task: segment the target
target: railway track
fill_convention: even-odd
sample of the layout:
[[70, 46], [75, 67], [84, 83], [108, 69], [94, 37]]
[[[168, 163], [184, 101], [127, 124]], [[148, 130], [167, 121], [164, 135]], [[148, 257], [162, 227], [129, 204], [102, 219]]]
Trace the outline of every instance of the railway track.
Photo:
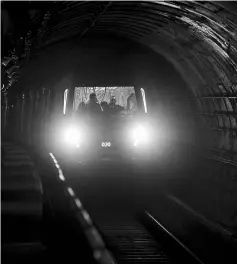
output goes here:
[[143, 264], [158, 263], [156, 264], [166, 263], [168, 264], [175, 263], [167, 254], [164, 250], [161, 244], [154, 240], [154, 238], [137, 222], [132, 224], [126, 225], [109, 225], [101, 227], [100, 228], [105, 243], [114, 256], [118, 263], [130, 264], [131, 263]]
[[146, 264], [155, 263], [159, 264], [163, 263], [182, 264], [180, 263], [200, 264], [204, 263], [179, 240], [147, 211], [145, 211], [132, 217], [120, 219], [113, 218], [106, 222], [105, 218], [100, 218], [96, 225], [108, 250], [111, 252], [118, 264], [133, 264], [131, 263]]
[[[142, 263], [146, 264], [155, 263], [159, 264], [164, 263], [177, 264], [181, 263], [198, 264], [203, 263], [196, 257], [170, 233], [163, 226], [156, 223], [149, 216], [146, 212], [133, 216], [129, 214], [121, 216], [119, 212], [113, 211], [106, 215], [110, 217], [108, 218], [101, 212], [95, 216], [91, 217], [85, 209], [82, 203], [75, 192], [73, 187], [68, 185], [67, 177], [64, 176], [59, 164], [53, 154], [49, 154], [54, 162], [58, 172], [58, 180], [62, 185], [65, 193], [69, 200], [69, 204], [73, 205], [71, 209], [76, 217], [79, 225], [84, 229], [85, 236], [92, 251], [95, 259], [98, 263], [109, 264], [117, 263], [119, 264]], [[152, 225], [159, 226], [159, 230], [152, 229], [147, 228], [147, 226], [152, 227]], [[156, 236], [152, 235], [155, 231]]]

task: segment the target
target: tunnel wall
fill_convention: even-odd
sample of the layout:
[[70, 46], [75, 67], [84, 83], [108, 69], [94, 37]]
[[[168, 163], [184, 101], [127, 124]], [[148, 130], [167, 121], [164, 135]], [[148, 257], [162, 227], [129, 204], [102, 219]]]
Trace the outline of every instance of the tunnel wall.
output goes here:
[[197, 114], [200, 121], [199, 126], [202, 131], [202, 147], [206, 147], [212, 150], [212, 154], [225, 159], [237, 161], [237, 142], [236, 131], [237, 125], [235, 116], [237, 109], [237, 93], [236, 86], [237, 82], [236, 59], [236, 48], [234, 40], [230, 45], [228, 51], [228, 34], [231, 35], [230, 30], [223, 39], [223, 28], [217, 28], [222, 25], [217, 23], [215, 29], [212, 21], [206, 21], [208, 24], [200, 23], [195, 20], [188, 20], [189, 24], [189, 30], [185, 30], [183, 25], [176, 25], [175, 30], [176, 34], [171, 34], [166, 31], [159, 32], [161, 34], [151, 33], [140, 41], [158, 53], [164, 55], [174, 66], [186, 82], [193, 94], [192, 104], [198, 104], [198, 108]]
[[[186, 177], [181, 175], [175, 179], [175, 176], [170, 182], [169, 188], [171, 193], [183, 201], [185, 206], [189, 207], [196, 212], [200, 213], [201, 217], [208, 219], [211, 223], [221, 225], [232, 233], [236, 232], [237, 220], [237, 212], [236, 207], [237, 201], [236, 162], [237, 158], [236, 115], [237, 110], [236, 71], [232, 64], [236, 62], [236, 54], [234, 42], [232, 42], [232, 51], [224, 56], [226, 49], [216, 47], [213, 40], [206, 35], [206, 38], [201, 39], [201, 35], [194, 37], [197, 31], [186, 30], [182, 27], [176, 26], [175, 30], [176, 36], [163, 31], [164, 35], [153, 33], [145, 37], [142, 41], [143, 44], [150, 47], [156, 52], [164, 55], [174, 66], [186, 82], [193, 94], [190, 103], [198, 105], [196, 114], [199, 120], [198, 125], [202, 135], [202, 140], [199, 142], [203, 149], [210, 149], [209, 153], [210, 157], [222, 159], [219, 162], [202, 164], [194, 171]], [[230, 165], [233, 160], [235, 163]]]

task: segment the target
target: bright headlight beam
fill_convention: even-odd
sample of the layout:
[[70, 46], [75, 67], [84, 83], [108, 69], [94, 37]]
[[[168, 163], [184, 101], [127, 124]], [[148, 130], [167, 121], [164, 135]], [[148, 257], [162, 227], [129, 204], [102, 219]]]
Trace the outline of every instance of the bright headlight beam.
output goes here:
[[136, 140], [133, 145], [134, 146], [136, 147], [138, 143], [138, 141]]
[[149, 133], [146, 128], [140, 125], [141, 126], [137, 126], [133, 131], [133, 136], [132, 134], [134, 142], [133, 145], [136, 146], [141, 142], [147, 142], [147, 141], [149, 137]]
[[68, 143], [74, 144], [78, 145], [78, 142], [80, 138], [80, 134], [78, 130], [75, 128], [72, 127], [68, 129], [65, 133], [65, 138]]
[[145, 129], [143, 128], [145, 127], [140, 126], [135, 130], [136, 136], [138, 139], [142, 139], [146, 138], [147, 134]]

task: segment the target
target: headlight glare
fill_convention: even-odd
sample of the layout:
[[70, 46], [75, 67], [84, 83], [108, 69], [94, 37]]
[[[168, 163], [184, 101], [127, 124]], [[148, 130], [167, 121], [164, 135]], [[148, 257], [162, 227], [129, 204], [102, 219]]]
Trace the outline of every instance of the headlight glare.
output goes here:
[[145, 143], [147, 142], [149, 138], [149, 134], [148, 129], [144, 128], [146, 127], [141, 126], [137, 126], [133, 131], [132, 135], [133, 145], [136, 146], [140, 144], [141, 143]]
[[68, 144], [78, 145], [80, 140], [80, 134], [77, 128], [72, 127], [68, 129], [65, 132], [65, 138], [66, 142], [70, 143]]

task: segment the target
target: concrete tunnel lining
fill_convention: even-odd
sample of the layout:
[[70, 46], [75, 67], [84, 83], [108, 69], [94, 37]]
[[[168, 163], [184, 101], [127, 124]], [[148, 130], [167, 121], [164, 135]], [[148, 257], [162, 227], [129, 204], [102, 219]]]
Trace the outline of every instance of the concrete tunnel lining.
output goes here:
[[[76, 45], [80, 45], [80, 41], [89, 36], [104, 34], [104, 32], [109, 32], [135, 41], [149, 48], [165, 57], [171, 62], [186, 82], [196, 102], [198, 117], [205, 122], [202, 130], [209, 134], [204, 145], [210, 142], [209, 147], [213, 155], [233, 162], [237, 162], [237, 141], [236, 136], [237, 122], [236, 118], [237, 106], [237, 88], [236, 84], [237, 78], [236, 70], [237, 56], [237, 36], [236, 32], [237, 24], [237, 12], [236, 3], [232, 2], [227, 3], [219, 2], [159, 2], [126, 3], [120, 2], [102, 3], [69, 3], [63, 2], [55, 8], [50, 6], [42, 20], [42, 26], [37, 28], [37, 36], [34, 42], [36, 53], [44, 48], [46, 53], [54, 50], [54, 45], [59, 45], [64, 40], [72, 38]], [[34, 64], [33, 60], [22, 65], [22, 84], [27, 82], [27, 71]], [[224, 176], [228, 180], [227, 186], [231, 183], [231, 176], [234, 172], [226, 172]], [[137, 19], [139, 22], [136, 27], [132, 19]], [[44, 85], [32, 82], [32, 86], [39, 86]], [[66, 70], [70, 75], [73, 66]], [[85, 12], [86, 8], [90, 10], [90, 15]], [[124, 23], [119, 23], [119, 19], [123, 19]], [[13, 84], [10, 89], [15, 89]], [[53, 56], [59, 56], [56, 52]], [[64, 59], [68, 59], [66, 53]], [[48, 46], [52, 44], [52, 49]]]

